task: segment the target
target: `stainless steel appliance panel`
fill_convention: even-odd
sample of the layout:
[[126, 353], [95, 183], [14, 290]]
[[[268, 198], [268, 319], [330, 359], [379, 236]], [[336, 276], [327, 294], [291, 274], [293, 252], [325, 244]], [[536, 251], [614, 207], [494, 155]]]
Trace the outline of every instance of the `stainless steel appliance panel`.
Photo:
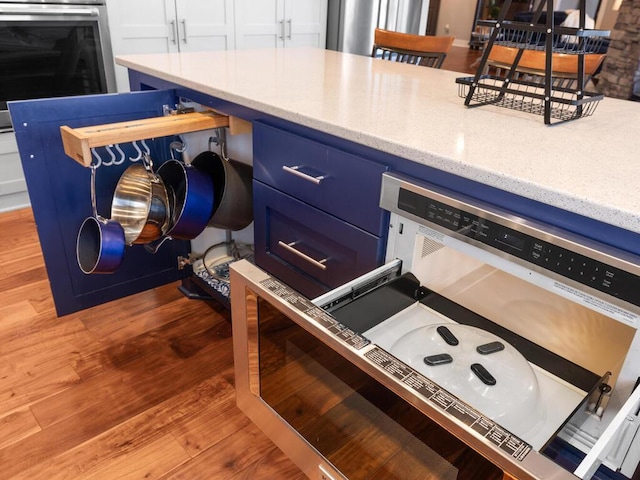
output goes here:
[[425, 34], [428, 10], [429, 0], [329, 0], [328, 9], [327, 40], [327, 48], [334, 50], [363, 55], [370, 55], [373, 47], [374, 33], [375, 28], [379, 28], [406, 33]]
[[0, 129], [11, 130], [11, 123], [7, 107], [7, 101], [114, 92], [116, 88], [114, 69], [106, 6], [104, 1], [79, 0], [70, 2], [6, 1], [0, 3]]

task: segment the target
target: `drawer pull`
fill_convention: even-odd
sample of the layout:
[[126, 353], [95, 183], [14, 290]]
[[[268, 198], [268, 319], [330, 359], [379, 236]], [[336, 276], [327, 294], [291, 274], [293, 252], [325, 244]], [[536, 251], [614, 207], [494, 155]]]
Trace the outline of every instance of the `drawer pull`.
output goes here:
[[325, 177], [323, 176], [314, 177], [299, 171], [300, 166], [296, 166], [290, 167], [285, 165], [281, 168], [285, 171], [295, 175], [303, 179], [313, 183], [319, 185]]
[[278, 241], [279, 246], [283, 247], [290, 252], [307, 261], [308, 262], [324, 271], [327, 267], [323, 264], [328, 260], [326, 258], [321, 260], [316, 260], [301, 252], [293, 247], [298, 242], [292, 242], [288, 244], [281, 241]]

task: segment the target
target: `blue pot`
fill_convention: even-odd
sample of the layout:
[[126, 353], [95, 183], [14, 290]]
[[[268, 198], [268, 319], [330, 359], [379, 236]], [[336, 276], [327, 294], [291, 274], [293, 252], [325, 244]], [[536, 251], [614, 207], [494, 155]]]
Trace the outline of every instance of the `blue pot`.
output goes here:
[[177, 160], [168, 160], [158, 168], [157, 173], [162, 180], [167, 191], [170, 215], [170, 225], [166, 235], [178, 239], [190, 240], [196, 237], [205, 229], [212, 214], [214, 205], [214, 186], [211, 177], [205, 172]]
[[106, 220], [99, 217], [88, 217], [83, 223], [77, 236], [76, 251], [78, 265], [84, 274], [103, 273], [112, 273], [118, 269], [124, 257], [125, 243], [125, 237], [123, 228], [119, 223], [112, 220]]

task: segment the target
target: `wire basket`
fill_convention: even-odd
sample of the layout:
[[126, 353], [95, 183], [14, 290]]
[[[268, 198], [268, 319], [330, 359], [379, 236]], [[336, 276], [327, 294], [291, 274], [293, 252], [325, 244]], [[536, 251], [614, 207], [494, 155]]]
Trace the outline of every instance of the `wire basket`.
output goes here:
[[523, 77], [506, 82], [503, 77], [492, 75], [484, 75], [479, 78], [478, 83], [474, 85], [475, 77], [461, 77], [456, 79], [459, 97], [465, 98], [465, 104], [469, 106], [486, 105], [492, 105], [524, 112], [545, 116], [545, 121], [552, 118], [559, 121], [567, 121], [592, 115], [603, 95], [587, 92], [580, 94], [571, 88], [557, 87], [552, 90], [552, 94], [548, 99], [545, 95], [544, 83], [534, 76], [527, 78]]

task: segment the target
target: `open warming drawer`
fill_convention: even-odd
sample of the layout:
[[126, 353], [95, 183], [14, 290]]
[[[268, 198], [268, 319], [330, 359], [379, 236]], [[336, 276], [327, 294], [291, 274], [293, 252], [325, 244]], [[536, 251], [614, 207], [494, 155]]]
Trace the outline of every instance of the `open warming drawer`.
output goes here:
[[[266, 346], [274, 341], [260, 311], [265, 303], [370, 377], [392, 393], [513, 478], [592, 478], [601, 464], [630, 478], [637, 466], [640, 389], [634, 389], [640, 373], [637, 293], [640, 282], [637, 259], [528, 221], [400, 175], [384, 173], [381, 206], [391, 212], [386, 265], [314, 300], [305, 299], [293, 289], [245, 261], [232, 267], [232, 306], [239, 406], [275, 440], [277, 427], [255, 412], [268, 405], [294, 432], [293, 439], [278, 445], [310, 476], [319, 465], [337, 478], [378, 478], [356, 475], [332, 450], [313, 443], [327, 427], [315, 431], [307, 424], [301, 426], [269, 392], [272, 383]], [[303, 455], [295, 439], [312, 448]], [[277, 378], [278, 390], [286, 390], [287, 381]], [[424, 440], [424, 436], [410, 430], [409, 436]], [[364, 415], [353, 411], [354, 424]], [[437, 451], [437, 443], [426, 442], [426, 446]], [[380, 416], [394, 416], [393, 409]], [[314, 369], [305, 366], [306, 376]], [[279, 335], [288, 330], [280, 326]]]

